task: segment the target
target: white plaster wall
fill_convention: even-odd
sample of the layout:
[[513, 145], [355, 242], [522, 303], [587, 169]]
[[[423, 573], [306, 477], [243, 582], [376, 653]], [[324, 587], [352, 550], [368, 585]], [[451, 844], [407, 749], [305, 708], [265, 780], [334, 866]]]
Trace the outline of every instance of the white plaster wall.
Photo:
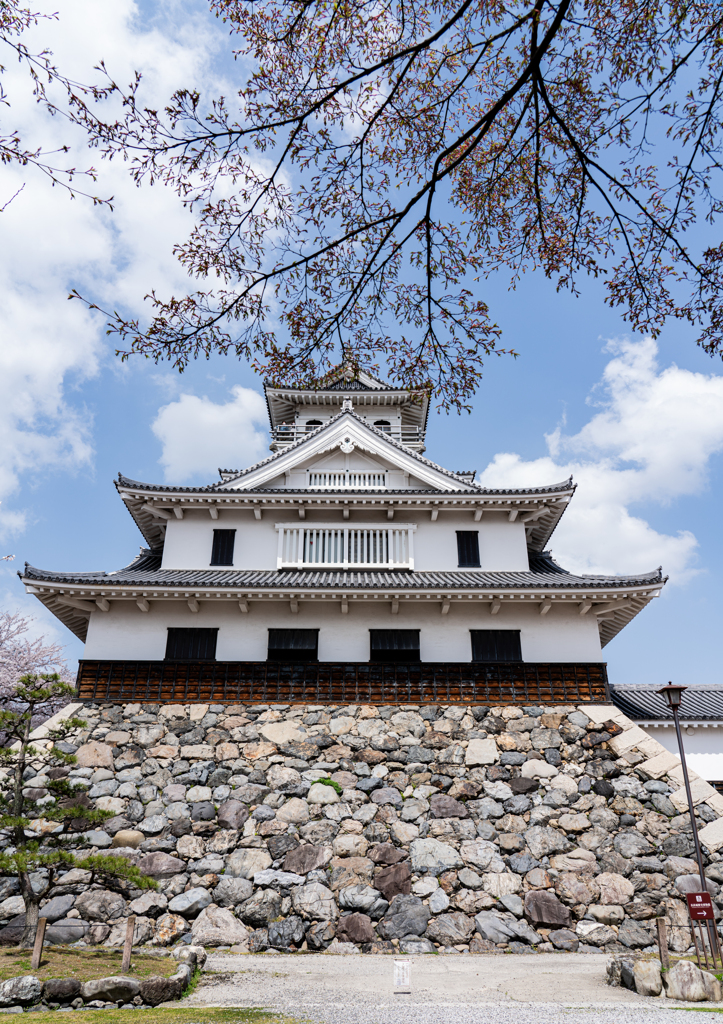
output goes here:
[[340, 602], [318, 598], [299, 602], [299, 612], [293, 615], [288, 601], [251, 602], [249, 614], [241, 613], [235, 601], [200, 601], [200, 612], [192, 614], [184, 601], [151, 601], [151, 610], [144, 614], [132, 601], [112, 601], [110, 612], [94, 612], [91, 616], [84, 658], [157, 660], [164, 658], [167, 627], [219, 627], [218, 660], [256, 661], [266, 659], [268, 628], [319, 628], [319, 656], [322, 661], [367, 661], [369, 657], [369, 628], [420, 628], [420, 650], [422, 661], [471, 661], [470, 629], [520, 629], [523, 661], [531, 662], [600, 662], [602, 658], [595, 620], [577, 615], [576, 609], [556, 608], [542, 618], [535, 607], [503, 608], [493, 617], [487, 607], [465, 600], [454, 601], [448, 615], [441, 615], [439, 602], [413, 598], [399, 600], [399, 614], [391, 614], [391, 602], [370, 595], [366, 600], [350, 601], [348, 614], [342, 616]]
[[[438, 521], [432, 522], [429, 515], [416, 517], [417, 529], [414, 539], [415, 561], [415, 571], [444, 571], [458, 568], [458, 560], [456, 530], [479, 531], [480, 569], [484, 571], [529, 571], [529, 562], [524, 524], [516, 522], [511, 523], [504, 513], [485, 514], [481, 521], [475, 522], [471, 512], [465, 515], [440, 511]], [[398, 513], [400, 519], [404, 513]]]
[[[691, 769], [707, 781], [716, 782], [723, 781], [723, 722], [718, 727], [700, 726], [683, 727], [683, 740], [687, 763]], [[645, 731], [672, 753], [679, 755], [676, 733], [673, 724], [662, 726], [645, 726]]]
[[300, 526], [324, 522], [339, 525], [373, 524], [386, 527], [401, 523], [414, 523], [417, 527], [414, 537], [415, 569], [419, 571], [445, 571], [458, 569], [456, 530], [479, 530], [481, 569], [489, 571], [528, 571], [529, 564], [523, 523], [509, 523], [504, 514], [493, 514], [476, 524], [470, 515], [440, 512], [437, 522], [432, 522], [428, 514], [399, 510], [392, 521], [388, 521], [385, 510], [353, 513], [350, 520], [343, 520], [341, 507], [329, 506], [329, 508], [310, 508], [302, 524], [293, 510], [281, 508], [277, 511], [265, 509], [261, 520], [256, 520], [252, 511], [221, 511], [218, 520], [212, 520], [206, 512], [186, 512], [184, 520], [168, 520], [162, 565], [163, 569], [208, 569], [210, 564], [214, 528], [236, 529], [233, 569], [276, 570], [279, 537], [274, 524], [281, 522], [298, 522]]
[[[257, 521], [252, 511], [221, 511], [218, 520], [212, 520], [207, 512], [186, 512], [183, 520], [168, 520], [162, 563], [163, 569], [206, 569], [210, 567], [214, 529], [236, 529], [233, 569], [276, 570], [278, 535], [274, 527], [275, 522], [289, 520], [293, 514], [288, 511], [278, 513], [264, 512], [264, 519]], [[220, 571], [225, 567], [212, 567]]]

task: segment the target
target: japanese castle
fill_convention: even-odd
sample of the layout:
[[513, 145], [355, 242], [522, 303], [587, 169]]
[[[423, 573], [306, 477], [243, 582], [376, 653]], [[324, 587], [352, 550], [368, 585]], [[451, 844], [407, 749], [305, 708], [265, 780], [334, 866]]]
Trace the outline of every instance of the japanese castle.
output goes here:
[[20, 577], [26, 588], [86, 644], [78, 681], [80, 699], [404, 703], [547, 703], [609, 699], [603, 649], [663, 588], [661, 570], [631, 577], [572, 575], [556, 564], [546, 547], [576, 489], [571, 479], [544, 487], [489, 489], [475, 483], [475, 472], [447, 470], [424, 457], [429, 398], [423, 394], [390, 387], [366, 373], [345, 372], [323, 390], [266, 386], [272, 455], [247, 469], [220, 469], [218, 481], [199, 488], [145, 484], [120, 475], [115, 485], [146, 543], [137, 558], [117, 572], [55, 572], [27, 565]]

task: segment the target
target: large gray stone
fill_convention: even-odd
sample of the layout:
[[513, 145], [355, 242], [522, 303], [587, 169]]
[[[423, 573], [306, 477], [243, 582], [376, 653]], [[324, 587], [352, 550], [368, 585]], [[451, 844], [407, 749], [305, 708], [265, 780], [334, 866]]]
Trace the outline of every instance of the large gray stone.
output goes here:
[[373, 942], [376, 938], [371, 919], [367, 915], [360, 913], [350, 913], [342, 916], [338, 922], [336, 932], [336, 941], [351, 943], [358, 945]]
[[284, 871], [306, 876], [308, 872], [324, 867], [331, 859], [332, 851], [330, 847], [307, 844], [288, 852], [284, 860], [283, 867]]
[[653, 852], [653, 848], [647, 840], [636, 830], [633, 829], [629, 831], [621, 833], [615, 836], [613, 843], [615, 851], [619, 853], [626, 858], [638, 857]]
[[690, 961], [680, 960], [669, 970], [663, 976], [663, 983], [667, 998], [685, 1001], [706, 1001], [707, 995], [705, 981], [703, 977], [703, 972]]
[[0, 983], [0, 1007], [19, 1006], [30, 1005], [39, 1001], [42, 989], [41, 983], [33, 974], [12, 978]]
[[644, 948], [650, 946], [653, 942], [653, 938], [650, 932], [643, 923], [626, 918], [618, 930], [618, 941], [629, 948]]
[[305, 876], [281, 870], [267, 869], [255, 874], [252, 882], [256, 886], [272, 887], [281, 891], [287, 890], [294, 886], [302, 884], [306, 881]]
[[157, 918], [167, 911], [168, 903], [168, 899], [163, 893], [152, 891], [146, 891], [139, 897], [129, 903], [128, 909], [135, 915], [147, 916], [153, 918]]
[[412, 895], [399, 895], [394, 897], [387, 912], [379, 925], [378, 930], [381, 937], [387, 939], [399, 939], [408, 935], [423, 935], [427, 927], [431, 914], [428, 907], [424, 905], [420, 898]]
[[[700, 882], [700, 876], [697, 872], [694, 874], [680, 875], [675, 880], [675, 888], [680, 892], [684, 894], [700, 893], [703, 890]], [[718, 895], [720, 888], [718, 884], [706, 877], [705, 886], [708, 892], [714, 897]]]
[[449, 795], [439, 793], [431, 796], [429, 802], [432, 815], [436, 818], [465, 818], [469, 816], [469, 813], [464, 805]]
[[521, 919], [511, 922], [511, 927], [515, 934], [518, 940], [531, 945], [535, 945], [542, 941], [541, 936], [533, 929], [530, 926], [526, 920]]
[[155, 878], [170, 878], [185, 871], [186, 867], [186, 862], [165, 852], [152, 852], [141, 857], [138, 863], [139, 870], [143, 873]]
[[577, 952], [579, 945], [579, 940], [574, 932], [569, 929], [558, 929], [550, 932], [547, 939], [558, 949], [568, 952]]
[[324, 921], [336, 920], [339, 914], [338, 908], [332, 891], [319, 882], [311, 882], [294, 890], [292, 894], [292, 900], [294, 908], [303, 918]]
[[194, 871], [200, 875], [211, 873], [215, 874], [219, 874], [223, 872], [225, 864], [225, 859], [219, 854], [213, 853], [209, 853], [192, 865]]
[[80, 919], [73, 918], [73, 919], [66, 918], [57, 921], [47, 927], [44, 940], [51, 944], [63, 945], [75, 942], [84, 938], [89, 931], [90, 926], [87, 922]]
[[155, 1006], [181, 998], [184, 985], [184, 978], [172, 976], [168, 978], [160, 976], [154, 976], [144, 979], [140, 983], [140, 997], [146, 1006]]
[[483, 939], [486, 939], [496, 944], [506, 943], [515, 938], [516, 934], [512, 928], [512, 922], [501, 918], [492, 911], [481, 911], [475, 917], [474, 922], [477, 931]]
[[381, 805], [390, 805], [400, 810], [403, 804], [401, 795], [398, 790], [392, 787], [383, 787], [373, 790], [370, 798], [373, 803]]
[[248, 948], [248, 931], [244, 924], [232, 915], [229, 909], [210, 906], [204, 909], [195, 920], [191, 929], [194, 943], [205, 947], [210, 946], [226, 946], [235, 945]]
[[114, 1002], [121, 1001], [125, 1003], [131, 1002], [140, 993], [140, 984], [135, 979], [121, 976], [112, 976], [104, 978], [87, 981], [81, 984], [81, 995], [84, 1001], [100, 1000]]
[[60, 1003], [69, 1002], [76, 998], [80, 995], [81, 984], [79, 980], [72, 978], [47, 979], [43, 985], [43, 995], [44, 1001], [48, 1003], [53, 1002]]
[[109, 922], [125, 916], [127, 904], [124, 898], [119, 894], [107, 891], [90, 890], [78, 896], [75, 902], [75, 909], [79, 911], [83, 919], [94, 921]]
[[524, 901], [525, 909], [525, 914], [532, 924], [558, 928], [568, 928], [571, 923], [571, 917], [569, 909], [562, 904], [554, 893], [547, 890], [535, 890], [526, 893]]
[[656, 960], [640, 960], [635, 962], [633, 969], [633, 973], [636, 993], [645, 996], [659, 996], [662, 990], [662, 978], [660, 961]]
[[175, 914], [180, 914], [186, 917], [194, 917], [202, 910], [211, 904], [212, 898], [209, 892], [204, 888], [196, 887], [174, 896], [168, 904], [168, 910]]
[[245, 923], [254, 928], [264, 927], [279, 916], [281, 912], [281, 895], [273, 889], [259, 889], [238, 907], [238, 914]]
[[225, 873], [230, 876], [251, 879], [256, 873], [271, 867], [272, 861], [271, 857], [265, 849], [239, 849], [233, 852], [227, 859]]
[[316, 950], [322, 950], [327, 948], [334, 939], [336, 930], [335, 925], [332, 921], [326, 920], [324, 921], [318, 921], [311, 924], [306, 933], [306, 941], [309, 949]]
[[40, 909], [40, 916], [45, 917], [48, 923], [52, 923], [63, 918], [67, 915], [68, 911], [72, 909], [75, 903], [75, 896], [71, 894], [61, 896], [57, 896], [53, 898]]
[[500, 851], [498, 846], [489, 841], [481, 839], [463, 841], [460, 846], [460, 852], [463, 862], [482, 871], [493, 872], [501, 872], [505, 870], [505, 865], [500, 856]]
[[239, 800], [231, 799], [225, 802], [218, 808], [217, 819], [220, 829], [240, 830], [243, 826], [249, 817], [249, 811], [247, 806]]
[[439, 916], [427, 927], [426, 937], [443, 946], [453, 946], [467, 943], [475, 929], [475, 921], [460, 911], [453, 911]]
[[502, 817], [505, 813], [503, 804], [489, 797], [486, 797], [475, 800], [468, 801], [466, 807], [473, 817], [477, 819], [496, 819]]
[[[133, 946], [143, 945], [152, 939], [155, 934], [155, 923], [150, 917], [136, 916], [133, 935]], [[124, 945], [127, 929], [127, 922], [124, 920], [113, 923], [104, 941], [105, 945], [111, 947], [119, 947]], [[96, 925], [95, 928], [108, 928], [108, 925]]]
[[245, 901], [251, 896], [253, 889], [253, 885], [251, 881], [245, 878], [223, 877], [213, 891], [213, 897], [214, 901], [218, 906], [227, 907], [233, 907]]
[[268, 929], [268, 945], [275, 948], [287, 948], [292, 945], [298, 946], [304, 941], [305, 925], [301, 918], [292, 914], [284, 920], [270, 923]]
[[452, 847], [435, 839], [414, 839], [410, 847], [410, 855], [412, 870], [416, 873], [421, 874], [426, 873], [438, 875], [446, 871], [462, 867], [463, 863], [457, 851]]
[[341, 889], [338, 894], [338, 901], [340, 908], [344, 910], [359, 911], [368, 914], [372, 907], [381, 899], [381, 895], [380, 891], [367, 885], [362, 884], [358, 884]]
[[538, 859], [557, 852], [564, 852], [572, 848], [572, 844], [559, 832], [552, 828], [540, 826], [533, 826], [525, 831], [524, 836], [532, 856]]
[[374, 879], [375, 885], [387, 901], [391, 901], [395, 896], [401, 894], [406, 895], [411, 893], [411, 870], [408, 862], [393, 864], [377, 872]]

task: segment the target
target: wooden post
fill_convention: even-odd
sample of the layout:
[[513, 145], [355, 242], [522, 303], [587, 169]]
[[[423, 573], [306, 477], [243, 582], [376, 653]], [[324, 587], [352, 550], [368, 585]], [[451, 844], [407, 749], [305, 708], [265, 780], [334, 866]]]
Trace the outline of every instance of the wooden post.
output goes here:
[[667, 938], [667, 923], [665, 918], [659, 916], [656, 920], [658, 942], [661, 965], [667, 971], [670, 967], [670, 962]]
[[31, 969], [38, 969], [40, 965], [47, 921], [44, 917], [39, 919], [36, 931], [31, 964]]
[[128, 971], [130, 968], [135, 923], [136, 919], [134, 915], [127, 919], [126, 932], [121, 969], [122, 973]]

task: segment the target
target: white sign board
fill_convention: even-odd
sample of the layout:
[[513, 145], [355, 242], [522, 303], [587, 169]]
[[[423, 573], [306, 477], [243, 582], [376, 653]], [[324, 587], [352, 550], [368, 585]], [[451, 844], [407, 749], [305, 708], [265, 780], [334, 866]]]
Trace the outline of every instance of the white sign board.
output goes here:
[[399, 994], [410, 993], [411, 989], [410, 972], [411, 964], [409, 960], [394, 960], [394, 993]]

